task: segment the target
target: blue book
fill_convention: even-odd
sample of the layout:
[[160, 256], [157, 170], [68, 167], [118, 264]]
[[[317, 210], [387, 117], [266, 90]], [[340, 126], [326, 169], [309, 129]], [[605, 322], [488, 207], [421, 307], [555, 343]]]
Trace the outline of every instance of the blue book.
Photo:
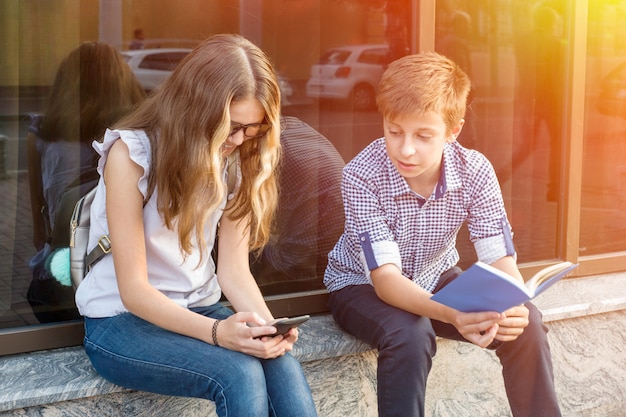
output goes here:
[[478, 261], [451, 282], [432, 296], [433, 300], [463, 312], [473, 312], [492, 311], [503, 312], [511, 307], [525, 303], [542, 293], [578, 266], [569, 262], [562, 262], [545, 268], [538, 272], [525, 283], [494, 267]]

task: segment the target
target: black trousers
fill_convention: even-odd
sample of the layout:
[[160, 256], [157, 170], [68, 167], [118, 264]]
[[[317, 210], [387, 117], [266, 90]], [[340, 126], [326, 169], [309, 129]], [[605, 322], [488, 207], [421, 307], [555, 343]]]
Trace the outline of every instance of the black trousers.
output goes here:
[[[424, 416], [424, 405], [427, 377], [432, 365], [432, 358], [436, 352], [436, 336], [467, 342], [453, 326], [398, 309], [380, 300], [371, 285], [355, 285], [330, 293], [329, 308], [337, 323], [354, 336], [378, 349], [377, 389], [379, 416]], [[542, 321], [541, 313], [532, 303], [526, 303], [529, 313], [529, 324], [524, 331], [515, 341], [496, 343], [491, 346], [501, 362], [506, 391], [512, 413], [516, 417], [557, 417], [561, 415], [554, 387], [552, 363], [546, 328]], [[454, 268], [442, 276], [440, 288], [459, 274], [461, 269]]]

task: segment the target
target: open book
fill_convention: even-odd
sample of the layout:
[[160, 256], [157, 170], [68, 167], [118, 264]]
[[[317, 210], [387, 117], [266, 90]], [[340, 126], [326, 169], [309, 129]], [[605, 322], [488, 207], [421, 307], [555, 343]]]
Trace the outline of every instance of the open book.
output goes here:
[[536, 273], [533, 277], [524, 284], [519, 280], [498, 269], [479, 261], [474, 264], [451, 282], [432, 296], [432, 300], [464, 312], [496, 311], [503, 312], [511, 307], [525, 303], [543, 292], [578, 266], [569, 262], [563, 262], [549, 266]]

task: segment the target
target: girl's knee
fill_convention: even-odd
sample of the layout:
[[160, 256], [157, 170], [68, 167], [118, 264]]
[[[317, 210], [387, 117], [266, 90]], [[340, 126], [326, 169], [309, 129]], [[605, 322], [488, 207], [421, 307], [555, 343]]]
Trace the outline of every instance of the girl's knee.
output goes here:
[[247, 357], [243, 356], [236, 361], [233, 361], [224, 367], [224, 371], [221, 376], [222, 383], [227, 389], [231, 389], [245, 391], [256, 391], [265, 388], [265, 376], [263, 368], [259, 360], [253, 357]]
[[[218, 414], [226, 416], [268, 415], [268, 402], [267, 389], [263, 369], [258, 360], [251, 358], [251, 360], [244, 359], [240, 361], [230, 363], [221, 377], [210, 383], [209, 390], [213, 391], [210, 395], [210, 399], [215, 401]], [[211, 386], [215, 387], [215, 390], [211, 390]]]

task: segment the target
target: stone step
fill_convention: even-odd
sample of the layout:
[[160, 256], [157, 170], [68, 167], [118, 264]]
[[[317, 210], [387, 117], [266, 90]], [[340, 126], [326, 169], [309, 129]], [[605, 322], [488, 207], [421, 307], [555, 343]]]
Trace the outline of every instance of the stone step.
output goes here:
[[[615, 274], [562, 281], [536, 301], [550, 330], [549, 335], [554, 363], [556, 387], [564, 417], [622, 417], [626, 415], [626, 348], [626, 273]], [[0, 416], [87, 416], [110, 417], [215, 416], [213, 403], [205, 400], [172, 397], [127, 390], [109, 383], [95, 373], [81, 346], [33, 353], [0, 357]], [[323, 417], [365, 417], [377, 415], [376, 394], [376, 351], [339, 329], [329, 315], [317, 315], [301, 327], [300, 339], [293, 353], [301, 362], [313, 393], [319, 415]], [[440, 339], [428, 384], [426, 406], [427, 416], [474, 417], [507, 417], [510, 413], [500, 374], [500, 365], [494, 353], [469, 344]]]

